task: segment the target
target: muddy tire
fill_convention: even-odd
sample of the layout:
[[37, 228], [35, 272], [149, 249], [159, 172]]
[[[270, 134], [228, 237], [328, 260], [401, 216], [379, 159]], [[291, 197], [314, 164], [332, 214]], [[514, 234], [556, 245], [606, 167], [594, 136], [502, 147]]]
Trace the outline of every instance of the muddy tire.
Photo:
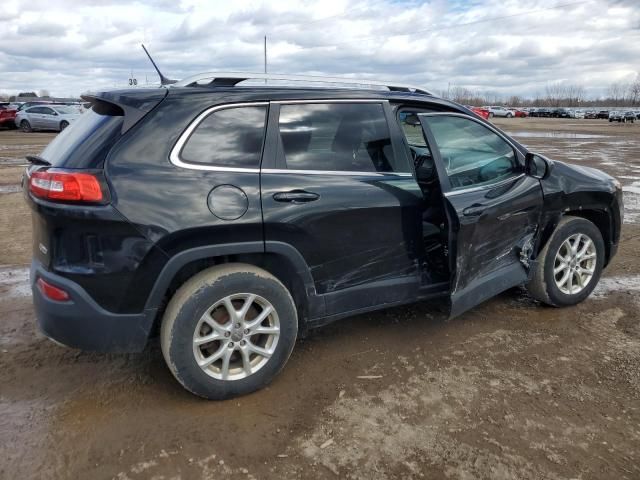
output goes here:
[[605, 255], [604, 243], [600, 231], [592, 222], [578, 217], [566, 216], [561, 220], [547, 243], [540, 253], [532, 273], [532, 277], [527, 286], [529, 293], [536, 299], [548, 305], [559, 307], [574, 305], [588, 297], [598, 283], [604, 265]]
[[223, 400], [252, 392], [269, 384], [285, 365], [293, 349], [298, 331], [297, 310], [291, 295], [284, 285], [268, 272], [250, 265], [240, 264], [225, 264], [202, 271], [183, 284], [170, 300], [162, 320], [161, 333], [162, 352], [169, 368], [176, 379], [189, 391], [206, 399]]
[[32, 128], [30, 124], [27, 120], [22, 120], [20, 123], [20, 127], [23, 132], [27, 133], [32, 132]]

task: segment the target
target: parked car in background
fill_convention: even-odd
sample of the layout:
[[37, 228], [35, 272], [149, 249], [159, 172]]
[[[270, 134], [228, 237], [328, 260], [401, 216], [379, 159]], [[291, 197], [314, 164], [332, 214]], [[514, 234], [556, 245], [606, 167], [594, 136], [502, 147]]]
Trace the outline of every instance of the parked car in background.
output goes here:
[[581, 118], [585, 118], [585, 114], [584, 111], [576, 109], [569, 109], [568, 112], [568, 117], [571, 118], [579, 119]]
[[527, 110], [523, 109], [514, 109], [514, 113], [515, 117], [524, 118], [529, 116], [529, 112]]
[[487, 118], [488, 120], [490, 112], [486, 108], [480, 107], [471, 106], [467, 106], [469, 109], [486, 120]]
[[5, 104], [0, 107], [0, 128], [8, 128], [10, 129], [15, 128], [16, 109], [12, 108], [10, 104]]
[[635, 119], [636, 121], [636, 116], [635, 112], [631, 111], [627, 111], [623, 112], [623, 121], [625, 122], [634, 123]]
[[481, 107], [489, 111], [489, 118], [496, 117], [503, 117], [510, 118], [514, 117], [513, 111], [505, 107], [501, 106], [490, 106], [486, 107]]
[[25, 132], [30, 132], [34, 130], [53, 130], [62, 131], [81, 116], [81, 113], [75, 108], [65, 105], [36, 105], [17, 112], [15, 119], [15, 125], [19, 127]]
[[569, 116], [569, 110], [566, 108], [553, 108], [551, 112], [551, 116], [554, 118], [568, 118]]
[[594, 110], [587, 110], [584, 114], [584, 118], [587, 119], [596, 119], [597, 117], [597, 112]]
[[537, 116], [539, 117], [543, 117], [548, 118], [552, 116], [552, 110], [548, 108], [544, 107], [540, 107], [542, 108], [538, 108], [537, 112]]
[[624, 121], [624, 112], [618, 111], [610, 111], [608, 117], [609, 122], [613, 122], [615, 121], [620, 122]]
[[609, 117], [609, 111], [607, 110], [599, 110], [596, 115], [596, 118], [599, 119], [608, 119]]
[[30, 101], [21, 103], [18, 107], [17, 110], [19, 112], [26, 109], [27, 108], [38, 105], [46, 105], [51, 104], [54, 102], [43, 100], [36, 100], [34, 101]]

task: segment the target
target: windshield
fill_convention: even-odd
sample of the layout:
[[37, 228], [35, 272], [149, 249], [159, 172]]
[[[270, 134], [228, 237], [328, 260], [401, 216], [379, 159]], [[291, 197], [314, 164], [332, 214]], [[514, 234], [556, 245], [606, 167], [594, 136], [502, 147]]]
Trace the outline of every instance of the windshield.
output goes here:
[[73, 107], [64, 105], [65, 106], [58, 106], [52, 107], [54, 110], [60, 114], [79, 114], [79, 111]]

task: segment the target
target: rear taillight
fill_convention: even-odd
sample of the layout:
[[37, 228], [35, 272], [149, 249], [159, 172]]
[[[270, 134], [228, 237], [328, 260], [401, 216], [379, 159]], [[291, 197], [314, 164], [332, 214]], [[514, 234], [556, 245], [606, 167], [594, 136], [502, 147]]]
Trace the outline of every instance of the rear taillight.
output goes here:
[[80, 173], [44, 170], [32, 172], [29, 182], [29, 190], [34, 196], [48, 200], [76, 202], [104, 203], [106, 196], [101, 183], [97, 175], [92, 173]]
[[66, 301], [70, 299], [69, 295], [66, 291], [47, 282], [41, 278], [37, 278], [36, 285], [43, 295], [52, 300], [57, 301]]

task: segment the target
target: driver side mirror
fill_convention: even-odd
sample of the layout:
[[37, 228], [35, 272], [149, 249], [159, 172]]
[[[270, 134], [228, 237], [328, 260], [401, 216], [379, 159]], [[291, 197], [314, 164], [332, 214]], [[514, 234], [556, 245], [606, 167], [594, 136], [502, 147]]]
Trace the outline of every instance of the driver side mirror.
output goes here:
[[525, 157], [525, 173], [535, 178], [541, 179], [545, 177], [549, 170], [549, 165], [548, 161], [544, 158], [540, 156], [530, 152], [528, 152]]

